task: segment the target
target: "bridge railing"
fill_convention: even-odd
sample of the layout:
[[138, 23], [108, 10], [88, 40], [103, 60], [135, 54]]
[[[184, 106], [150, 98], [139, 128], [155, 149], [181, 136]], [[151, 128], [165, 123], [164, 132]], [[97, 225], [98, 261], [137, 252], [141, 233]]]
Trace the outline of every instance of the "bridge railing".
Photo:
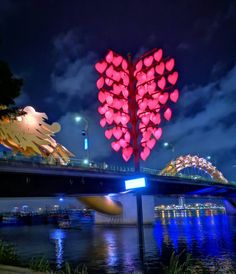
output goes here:
[[[8, 165], [15, 166], [13, 165], [22, 166], [28, 165], [35, 166], [44, 166], [50, 168], [50, 167], [55, 168], [72, 168], [74, 169], [79, 168], [85, 170], [95, 170], [108, 171], [122, 173], [132, 173], [134, 172], [134, 168], [129, 166], [123, 166], [111, 164], [109, 164], [105, 162], [95, 162], [91, 161], [90, 163], [84, 163], [83, 159], [76, 158], [72, 158], [69, 163], [65, 165], [60, 163], [51, 162], [51, 163], [40, 157], [32, 157], [28, 158], [21, 155], [11, 155], [11, 154], [6, 156], [0, 157], [0, 164]], [[140, 170], [143, 173], [151, 174], [156, 175], [160, 172], [160, 170], [143, 167], [141, 167]]]
[[[86, 164], [84, 163], [83, 159], [76, 158], [72, 158], [70, 162], [66, 166], [59, 163], [51, 163], [40, 157], [32, 157], [28, 158], [21, 155], [16, 155], [10, 154], [8, 155], [0, 155], [0, 165], [18, 166], [23, 167], [26, 165], [34, 167], [41, 167], [65, 169], [86, 170], [90, 171], [95, 170], [93, 171], [108, 172], [121, 173], [125, 173], [129, 174], [134, 172], [134, 168], [129, 166], [122, 166], [110, 164], [103, 162], [95, 162], [91, 161], [90, 163]], [[213, 180], [206, 178], [201, 177], [194, 175], [187, 175], [182, 173], [178, 173], [173, 177], [195, 180], [199, 180], [209, 182], [213, 182]], [[143, 173], [153, 175], [158, 175], [161, 170], [148, 168], [146, 167], [141, 167], [140, 170]], [[230, 182], [228, 183], [235, 186], [236, 182]]]

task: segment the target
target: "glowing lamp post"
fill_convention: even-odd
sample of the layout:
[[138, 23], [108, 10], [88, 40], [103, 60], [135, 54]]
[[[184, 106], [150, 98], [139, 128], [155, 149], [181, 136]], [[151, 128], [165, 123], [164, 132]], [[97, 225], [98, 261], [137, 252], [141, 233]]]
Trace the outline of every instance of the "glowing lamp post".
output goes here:
[[83, 163], [87, 165], [88, 163], [89, 165], [89, 146], [88, 129], [88, 120], [81, 116], [77, 115], [76, 117], [75, 115], [75, 119], [76, 123], [79, 123], [83, 120], [85, 124], [85, 126], [83, 130], [82, 129], [82, 134], [84, 138], [84, 149], [86, 153], [86, 159], [84, 159]]
[[139, 164], [140, 159], [145, 160], [149, 157], [150, 153], [162, 135], [162, 130], [161, 123], [163, 118], [168, 121], [172, 118], [172, 110], [168, 103], [177, 103], [179, 96], [179, 91], [175, 87], [178, 77], [178, 72], [174, 70], [175, 64], [174, 58], [163, 58], [163, 49], [154, 49], [141, 56], [137, 61], [132, 62], [130, 54], [127, 60], [120, 55], [110, 50], [107, 54], [104, 59], [97, 63], [95, 67], [100, 76], [97, 82], [97, 88], [99, 89], [98, 98], [101, 104], [98, 110], [102, 117], [100, 121], [101, 127], [106, 127], [105, 134], [107, 139], [113, 138], [111, 145], [112, 149], [116, 151], [121, 151], [123, 159], [127, 161], [134, 155], [135, 172], [140, 170]]
[[166, 142], [164, 142], [163, 145], [164, 148], [170, 150], [171, 150], [172, 154], [172, 160], [174, 160], [174, 158], [175, 148], [173, 144]]

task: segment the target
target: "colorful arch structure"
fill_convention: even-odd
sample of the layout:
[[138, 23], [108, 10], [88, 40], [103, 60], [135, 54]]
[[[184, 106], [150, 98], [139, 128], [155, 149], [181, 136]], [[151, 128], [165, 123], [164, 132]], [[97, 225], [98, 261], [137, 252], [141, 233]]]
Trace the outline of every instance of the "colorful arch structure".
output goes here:
[[179, 157], [175, 160], [170, 162], [159, 174], [159, 175], [176, 176], [176, 174], [185, 168], [190, 167], [196, 167], [201, 169], [208, 173], [214, 180], [221, 183], [226, 184], [228, 183], [228, 181], [223, 175], [216, 167], [212, 165], [212, 163], [203, 158], [201, 158], [195, 155], [194, 156], [188, 155], [184, 155], [186, 156], [181, 156]]

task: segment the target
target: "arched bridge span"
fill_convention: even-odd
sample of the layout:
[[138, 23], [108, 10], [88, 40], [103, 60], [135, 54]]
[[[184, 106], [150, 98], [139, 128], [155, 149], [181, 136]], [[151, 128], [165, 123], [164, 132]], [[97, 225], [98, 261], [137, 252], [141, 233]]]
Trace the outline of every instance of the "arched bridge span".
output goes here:
[[159, 175], [175, 176], [182, 170], [189, 167], [196, 167], [201, 169], [208, 173], [214, 181], [219, 182], [224, 184], [228, 184], [228, 181], [218, 169], [210, 162], [203, 158], [199, 157], [195, 155], [194, 156], [188, 155], [184, 155], [186, 156], [181, 156], [172, 161], [161, 171]]

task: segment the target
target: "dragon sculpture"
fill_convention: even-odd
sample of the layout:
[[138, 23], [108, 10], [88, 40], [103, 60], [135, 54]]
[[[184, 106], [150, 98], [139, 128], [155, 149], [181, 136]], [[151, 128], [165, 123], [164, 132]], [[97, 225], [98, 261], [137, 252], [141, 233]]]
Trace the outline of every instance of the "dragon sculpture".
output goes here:
[[11, 109], [4, 105], [0, 105], [0, 144], [11, 149], [15, 153], [19, 152], [26, 156], [34, 156], [39, 155], [45, 158], [49, 161], [60, 162], [58, 163], [65, 164], [69, 162], [70, 158], [73, 154], [60, 144], [57, 143], [53, 137], [55, 133], [59, 132], [61, 128], [59, 123], [48, 124], [46, 121], [48, 117], [45, 113], [36, 112], [34, 108], [30, 106], [28, 106], [23, 109]]

